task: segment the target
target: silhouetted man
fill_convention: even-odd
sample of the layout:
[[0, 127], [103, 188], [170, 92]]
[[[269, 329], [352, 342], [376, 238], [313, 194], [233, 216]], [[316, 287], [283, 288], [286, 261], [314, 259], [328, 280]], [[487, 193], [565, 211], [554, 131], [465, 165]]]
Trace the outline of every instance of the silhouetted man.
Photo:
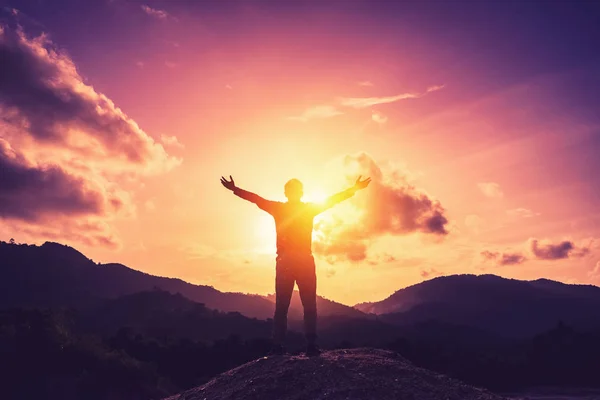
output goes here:
[[283, 345], [287, 327], [287, 314], [295, 282], [297, 283], [304, 310], [305, 333], [307, 341], [306, 354], [310, 356], [321, 354], [316, 344], [316, 321], [317, 317], [316, 300], [316, 280], [315, 265], [311, 247], [312, 241], [313, 220], [315, 216], [337, 204], [353, 196], [357, 190], [366, 188], [370, 182], [370, 178], [361, 181], [360, 175], [353, 187], [329, 197], [323, 204], [307, 203], [302, 202], [303, 192], [303, 185], [298, 179], [292, 179], [285, 184], [285, 196], [289, 199], [286, 203], [267, 200], [255, 194], [236, 187], [233, 179], [230, 175], [230, 181], [221, 176], [221, 183], [236, 195], [255, 204], [260, 208], [273, 216], [275, 221], [277, 236], [276, 280], [276, 301], [273, 331], [273, 347], [270, 354], [283, 354], [285, 350]]

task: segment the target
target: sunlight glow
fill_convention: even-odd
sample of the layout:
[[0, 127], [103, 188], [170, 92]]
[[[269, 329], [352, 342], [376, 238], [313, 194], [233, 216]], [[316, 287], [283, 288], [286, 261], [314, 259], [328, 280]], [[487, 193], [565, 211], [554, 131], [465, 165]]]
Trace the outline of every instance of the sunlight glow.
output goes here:
[[310, 202], [319, 204], [323, 204], [327, 199], [329, 195], [326, 191], [316, 188], [304, 194], [303, 201], [306, 202]]

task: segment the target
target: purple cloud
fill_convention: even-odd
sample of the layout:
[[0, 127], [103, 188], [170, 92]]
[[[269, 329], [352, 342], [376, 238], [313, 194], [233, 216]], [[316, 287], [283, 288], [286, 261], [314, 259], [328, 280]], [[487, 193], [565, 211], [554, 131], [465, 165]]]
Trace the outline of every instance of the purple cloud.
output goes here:
[[[86, 155], [97, 154], [105, 157], [108, 154], [136, 165], [160, 164], [171, 165], [177, 161], [168, 156], [163, 147], [146, 134], [109, 99], [84, 82], [71, 59], [53, 48], [53, 44], [44, 36], [30, 39], [20, 30], [12, 30], [0, 24], [0, 116], [5, 124], [20, 135], [27, 134], [40, 144], [51, 145], [78, 151]], [[73, 145], [72, 135], [78, 135], [77, 145]], [[103, 151], [98, 152], [98, 145]]]
[[53, 214], [77, 216], [89, 214], [103, 214], [107, 207], [119, 208], [122, 204], [121, 200], [115, 197], [109, 199], [99, 190], [91, 188], [84, 179], [72, 176], [56, 165], [42, 166], [44, 167], [26, 165], [23, 159], [11, 153], [7, 143], [0, 139], [0, 218], [12, 218], [30, 221], [41, 219], [44, 215]]
[[31, 39], [19, 28], [13, 29], [0, 24], [0, 226], [10, 227], [10, 232], [22, 234], [31, 240], [63, 240], [99, 246], [115, 247], [118, 241], [111, 232], [109, 222], [119, 213], [127, 213], [134, 209], [129, 193], [120, 186], [123, 178], [129, 182], [145, 175], [167, 171], [182, 161], [167, 154], [163, 146], [156, 142], [108, 98], [97, 91], [82, 79], [73, 61], [65, 54], [57, 50], [45, 34]]
[[507, 265], [513, 265], [520, 264], [526, 261], [526, 257], [519, 253], [507, 253], [493, 252], [486, 250], [480, 253], [483, 258], [487, 261], [492, 261], [502, 266]]
[[531, 252], [537, 259], [546, 260], [552, 260], [563, 259], [573, 257], [582, 257], [588, 254], [590, 251], [590, 247], [578, 247], [571, 241], [566, 240], [559, 243], [542, 243], [537, 239], [531, 238], [533, 239], [529, 239], [529, 248]]

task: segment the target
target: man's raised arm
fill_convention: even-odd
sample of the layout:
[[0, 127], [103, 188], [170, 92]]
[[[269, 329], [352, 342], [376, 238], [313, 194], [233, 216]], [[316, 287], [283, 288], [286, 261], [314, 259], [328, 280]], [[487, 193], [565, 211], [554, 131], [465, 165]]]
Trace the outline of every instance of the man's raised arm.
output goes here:
[[267, 200], [256, 194], [237, 187], [231, 175], [229, 182], [225, 177], [221, 177], [221, 182], [224, 187], [231, 191], [237, 196], [241, 198], [256, 204], [260, 208], [268, 212], [271, 212], [275, 202]]
[[366, 179], [361, 181], [361, 176], [359, 176], [355, 183], [352, 187], [331, 196], [321, 205], [317, 205], [317, 212], [319, 213], [324, 211], [332, 207], [341, 202], [350, 198], [359, 190], [365, 189], [369, 185], [371, 178]]

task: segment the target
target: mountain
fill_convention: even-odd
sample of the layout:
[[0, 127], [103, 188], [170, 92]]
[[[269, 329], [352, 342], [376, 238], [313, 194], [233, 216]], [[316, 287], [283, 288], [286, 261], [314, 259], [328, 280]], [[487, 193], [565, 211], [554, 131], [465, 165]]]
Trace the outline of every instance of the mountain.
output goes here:
[[171, 397], [165, 400], [233, 400], [294, 399], [335, 400], [353, 399], [358, 400], [402, 400], [406, 399], [433, 400], [499, 400], [504, 399], [483, 389], [476, 388], [434, 372], [414, 366], [407, 360], [395, 353], [389, 351], [361, 348], [359, 349], [329, 351], [316, 358], [308, 358], [300, 356], [287, 356], [265, 357], [250, 362], [220, 375], [206, 384]]
[[204, 304], [194, 302], [179, 294], [174, 294], [157, 289], [127, 295], [114, 299], [109, 299], [95, 306], [78, 310], [78, 321], [80, 326], [84, 331], [98, 333], [108, 336], [113, 335], [123, 328], [151, 337], [175, 340], [186, 339], [210, 342], [236, 335], [243, 339], [270, 338], [271, 324], [267, 321], [248, 318], [236, 312], [224, 312], [207, 308]]
[[569, 285], [544, 279], [529, 281], [507, 279], [492, 275], [455, 275], [435, 278], [400, 290], [380, 302], [358, 304], [354, 307], [366, 313], [378, 314], [381, 321], [401, 325], [410, 325], [426, 321], [433, 320], [467, 326], [510, 337], [521, 337], [535, 334], [552, 328], [560, 321], [584, 328], [597, 328], [600, 324], [600, 287], [588, 285]]
[[[361, 311], [355, 308], [338, 303], [320, 296], [317, 296], [317, 309], [320, 316], [343, 316], [353, 318], [368, 318], [368, 315]], [[303, 308], [298, 290], [294, 290], [290, 304], [290, 309], [288, 315], [289, 319], [303, 319]], [[271, 294], [264, 297], [274, 303], [275, 301], [275, 294]]]
[[[230, 312], [238, 312], [248, 317], [262, 319], [272, 318], [274, 308], [272, 298], [249, 294], [221, 292], [209, 286], [191, 284], [178, 279], [155, 276], [131, 269], [124, 265], [115, 263], [97, 264], [75, 249], [71, 247], [51, 242], [47, 242], [40, 246], [0, 242], [0, 307], [21, 306], [76, 306], [96, 304], [102, 300], [159, 288], [172, 293], [179, 293], [191, 300], [204, 304], [207, 308]], [[355, 316], [364, 315], [360, 311], [319, 297], [320, 315], [342, 315]], [[301, 303], [295, 299], [290, 309], [290, 319], [302, 319]]]
[[96, 303], [101, 299], [112, 298], [147, 290], [158, 288], [174, 293], [179, 293], [210, 308], [226, 311], [235, 311], [250, 316], [264, 319], [272, 316], [273, 308], [272, 303], [258, 295], [249, 295], [238, 293], [224, 293], [208, 286], [190, 284], [179, 279], [168, 278], [155, 276], [131, 269], [121, 264], [97, 264], [72, 247], [46, 241], [42, 246], [0, 243], [0, 306], [78, 306]]

